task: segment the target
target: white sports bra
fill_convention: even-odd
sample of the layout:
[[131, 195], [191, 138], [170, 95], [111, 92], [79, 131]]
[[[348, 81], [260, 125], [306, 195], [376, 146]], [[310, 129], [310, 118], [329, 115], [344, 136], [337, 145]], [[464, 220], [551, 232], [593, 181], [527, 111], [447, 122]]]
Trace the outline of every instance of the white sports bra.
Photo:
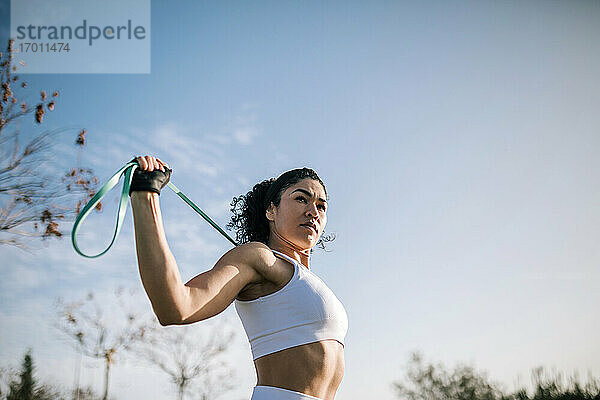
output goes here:
[[290, 281], [281, 289], [276, 292], [248, 301], [235, 300], [235, 307], [245, 329], [251, 348], [254, 360], [265, 355], [304, 344], [330, 339], [336, 340], [343, 345], [348, 326], [347, 314], [342, 304], [321, 279], [310, 270], [287, 255], [273, 250], [274, 254], [294, 264], [294, 273]]

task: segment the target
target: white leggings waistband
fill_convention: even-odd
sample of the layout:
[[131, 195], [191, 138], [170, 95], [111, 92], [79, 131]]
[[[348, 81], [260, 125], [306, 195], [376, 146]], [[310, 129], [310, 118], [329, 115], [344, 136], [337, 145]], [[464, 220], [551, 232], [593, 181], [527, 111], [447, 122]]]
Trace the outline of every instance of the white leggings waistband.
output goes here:
[[251, 400], [322, 400], [322, 399], [306, 394], [290, 390], [277, 387], [269, 386], [255, 386], [252, 395]]

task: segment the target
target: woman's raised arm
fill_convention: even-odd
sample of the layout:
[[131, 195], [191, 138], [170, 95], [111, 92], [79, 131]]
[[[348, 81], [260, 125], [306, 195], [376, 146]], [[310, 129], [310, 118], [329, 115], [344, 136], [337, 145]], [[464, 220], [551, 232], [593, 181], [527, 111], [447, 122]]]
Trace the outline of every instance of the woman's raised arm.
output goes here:
[[[174, 257], [168, 246], [163, 226], [158, 193], [147, 191], [132, 191], [131, 199], [134, 221], [137, 258], [142, 283], [161, 325], [186, 324], [205, 319], [217, 314], [225, 309], [248, 283], [260, 281], [262, 277], [255, 267], [273, 257], [272, 253], [255, 249], [256, 244], [241, 245], [231, 250], [222, 257], [212, 269], [197, 276], [184, 285]], [[150, 165], [159, 170], [162, 164], [156, 164], [156, 159], [147, 157], [148, 163], [141, 163], [145, 159], [139, 158], [141, 170], [150, 171]]]
[[140, 275], [145, 290], [151, 302], [154, 311], [161, 325], [167, 325], [181, 319], [181, 313], [187, 300], [186, 290], [184, 286], [174, 257], [168, 246], [163, 226], [159, 203], [159, 194], [145, 191], [137, 191], [131, 193], [131, 201], [134, 220], [136, 249]]

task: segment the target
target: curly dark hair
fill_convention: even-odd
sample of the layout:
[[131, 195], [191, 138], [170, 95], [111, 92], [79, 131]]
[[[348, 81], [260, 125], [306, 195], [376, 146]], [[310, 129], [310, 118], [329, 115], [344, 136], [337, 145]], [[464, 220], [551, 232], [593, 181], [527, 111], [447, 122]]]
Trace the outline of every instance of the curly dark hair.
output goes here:
[[[231, 203], [231, 211], [233, 215], [230, 222], [226, 225], [228, 230], [235, 230], [236, 234], [236, 241], [240, 244], [256, 241], [268, 244], [270, 233], [269, 221], [267, 219], [265, 214], [267, 208], [271, 202], [277, 207], [279, 206], [282, 193], [287, 189], [303, 179], [308, 178], [318, 181], [323, 187], [326, 196], [328, 195], [324, 184], [315, 171], [306, 167], [288, 171], [284, 173], [276, 179], [272, 178], [256, 184], [247, 194], [234, 197]], [[324, 249], [324, 243], [331, 241], [336, 237], [332, 234], [327, 235], [323, 234], [316, 245]]]

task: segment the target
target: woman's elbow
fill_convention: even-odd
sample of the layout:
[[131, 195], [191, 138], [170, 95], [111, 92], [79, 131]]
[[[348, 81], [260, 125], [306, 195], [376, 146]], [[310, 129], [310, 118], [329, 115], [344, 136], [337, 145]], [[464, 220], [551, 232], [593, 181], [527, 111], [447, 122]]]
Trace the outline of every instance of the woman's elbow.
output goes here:
[[159, 324], [164, 327], [166, 326], [175, 325], [175, 323], [170, 320], [169, 320], [162, 318], [158, 318]]
[[172, 318], [168, 319], [164, 317], [157, 316], [159, 324], [162, 326], [165, 326], [176, 325], [176, 323]]
[[157, 318], [160, 325], [163, 326], [180, 325], [184, 323], [182, 318], [181, 315], [161, 313], [156, 313], [155, 311], [155, 314]]

